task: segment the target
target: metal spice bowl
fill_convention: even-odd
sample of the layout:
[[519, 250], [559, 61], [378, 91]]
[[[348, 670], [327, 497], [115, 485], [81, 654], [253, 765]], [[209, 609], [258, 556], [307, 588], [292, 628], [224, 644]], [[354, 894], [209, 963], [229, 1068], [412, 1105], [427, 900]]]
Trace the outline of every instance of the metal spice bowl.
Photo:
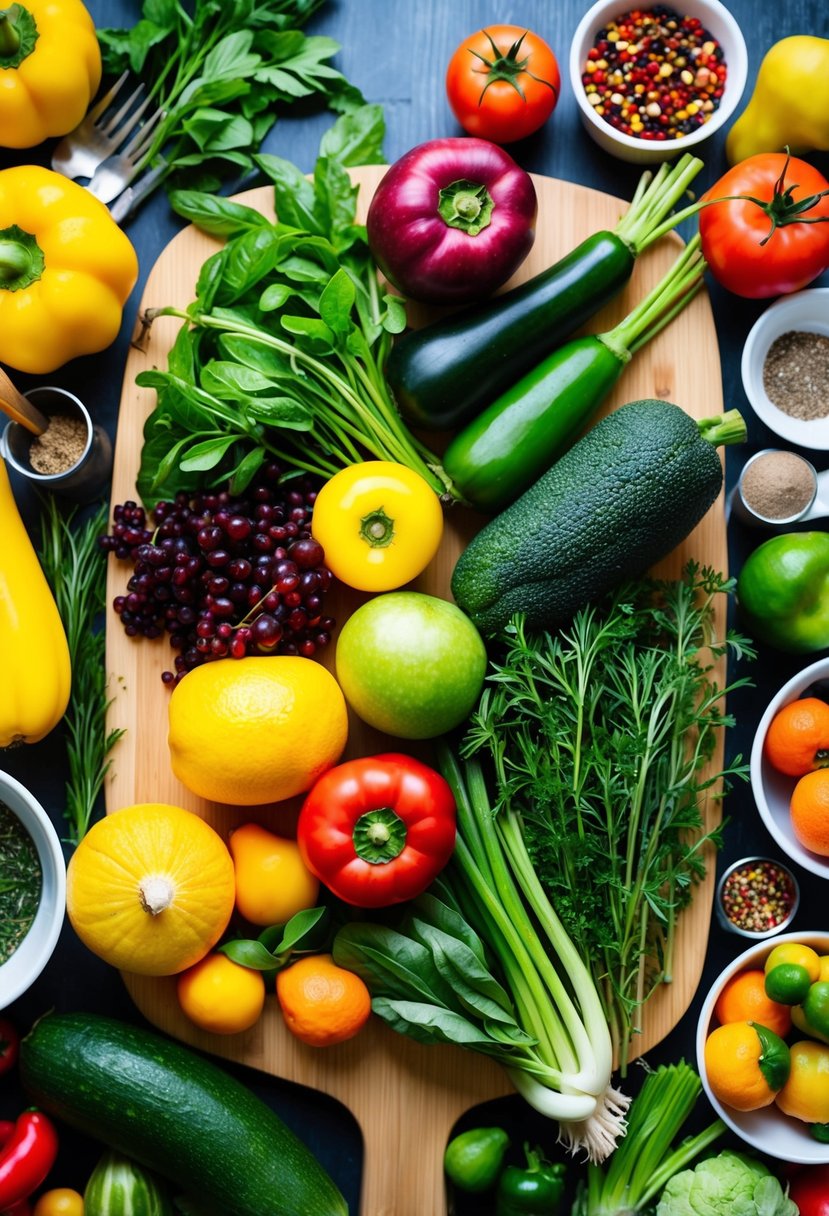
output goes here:
[[34, 436], [28, 429], [16, 421], [9, 421], [0, 437], [0, 453], [17, 472], [39, 487], [78, 501], [90, 501], [104, 493], [111, 472], [113, 455], [111, 442], [105, 430], [93, 422], [83, 403], [70, 391], [54, 386], [41, 386], [24, 394], [48, 419], [55, 415], [63, 415], [80, 420], [86, 430], [86, 441], [78, 460], [69, 468], [50, 474], [36, 472], [28, 458]]
[[[758, 856], [741, 858], [726, 868], [718, 881], [716, 893], [716, 910], [718, 921], [724, 929], [747, 939], [760, 941], [774, 936], [786, 930], [791, 924], [798, 911], [800, 896], [799, 884], [792, 870], [778, 859]], [[724, 890], [729, 877], [736, 871], [744, 867], [764, 862], [775, 865], [786, 876], [791, 886], [792, 902], [787, 916], [778, 923], [762, 931], [754, 931], [742, 928], [729, 918], [724, 909]]]

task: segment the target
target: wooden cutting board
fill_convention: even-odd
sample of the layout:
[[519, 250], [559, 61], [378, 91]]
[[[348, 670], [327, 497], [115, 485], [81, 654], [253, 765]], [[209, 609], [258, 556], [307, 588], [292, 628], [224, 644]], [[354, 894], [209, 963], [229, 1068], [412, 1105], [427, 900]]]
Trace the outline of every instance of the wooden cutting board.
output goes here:
[[[453, 1047], [426, 1047], [400, 1037], [375, 1019], [354, 1041], [329, 1049], [314, 1049], [297, 1042], [285, 1029], [274, 999], [269, 1000], [262, 1020], [247, 1033], [230, 1037], [204, 1034], [187, 1021], [177, 1007], [173, 980], [124, 976], [129, 990], [144, 1015], [164, 1031], [201, 1049], [320, 1090], [343, 1101], [360, 1123], [365, 1149], [361, 1211], [364, 1216], [439, 1216], [446, 1211], [441, 1155], [456, 1118], [473, 1105], [512, 1092], [505, 1074], [490, 1060]], [[168, 695], [159, 674], [172, 663], [167, 640], [134, 642], [126, 637], [113, 613], [107, 628], [107, 659], [113, 698], [109, 722], [127, 730], [115, 753], [113, 774], [106, 791], [108, 811], [143, 801], [172, 802], [202, 814], [225, 838], [231, 827], [253, 819], [283, 832], [293, 825], [296, 805], [237, 809], [204, 802], [188, 792], [171, 774], [166, 741]], [[657, 397], [671, 399], [699, 418], [723, 409], [718, 347], [710, 305], [704, 292], [634, 360], [607, 404], [608, 410], [635, 398]], [[511, 286], [544, 269], [593, 231], [613, 228], [627, 205], [621, 200], [570, 183], [535, 176], [539, 200], [537, 242]], [[681, 921], [676, 948], [676, 975], [647, 1005], [637, 1054], [644, 1053], [671, 1030], [687, 1009], [700, 978], [707, 942], [714, 878], [714, 866]], [[164, 317], [156, 321], [144, 346], [130, 350], [122, 391], [113, 480], [113, 503], [134, 499], [144, 420], [154, 405], [155, 393], [135, 387], [135, 376], [146, 367], [164, 367], [180, 321]], [[171, 304], [183, 308], [191, 301], [199, 268], [218, 243], [190, 226], [177, 235], [161, 254], [148, 278], [141, 309]], [[615, 324], [660, 278], [677, 254], [677, 238], [668, 238], [642, 256], [626, 292], [597, 316], [590, 331], [599, 332]], [[722, 495], [695, 532], [658, 570], [662, 575], [677, 576], [689, 556], [726, 571], [727, 553]], [[459, 508], [450, 514], [441, 552], [413, 587], [449, 598], [449, 578], [458, 552], [481, 521]], [[372, 754], [390, 744], [352, 716], [347, 755]], [[352, 171], [360, 186], [360, 219], [384, 168], [366, 167]], [[238, 197], [272, 216], [272, 189], [263, 186]], [[122, 592], [128, 575], [125, 565], [110, 559], [108, 599]], [[340, 623], [364, 596], [337, 594], [331, 609]], [[719, 820], [718, 802], [711, 800], [706, 814], [709, 827]], [[721, 766], [722, 741], [711, 765]]]

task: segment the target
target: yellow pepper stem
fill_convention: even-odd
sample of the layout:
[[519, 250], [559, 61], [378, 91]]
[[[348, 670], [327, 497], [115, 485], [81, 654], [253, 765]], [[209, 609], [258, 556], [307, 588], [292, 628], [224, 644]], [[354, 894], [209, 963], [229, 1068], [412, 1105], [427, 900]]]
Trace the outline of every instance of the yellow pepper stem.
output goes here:
[[19, 4], [14, 4], [7, 8], [0, 8], [0, 69], [14, 69], [33, 52], [39, 36], [37, 25], [33, 14], [26, 8]]
[[0, 290], [14, 291], [30, 285], [41, 277], [44, 267], [44, 256], [34, 236], [15, 225], [0, 231]]
[[18, 50], [20, 43], [20, 37], [15, 26], [12, 22], [10, 9], [0, 10], [0, 56], [11, 56]]

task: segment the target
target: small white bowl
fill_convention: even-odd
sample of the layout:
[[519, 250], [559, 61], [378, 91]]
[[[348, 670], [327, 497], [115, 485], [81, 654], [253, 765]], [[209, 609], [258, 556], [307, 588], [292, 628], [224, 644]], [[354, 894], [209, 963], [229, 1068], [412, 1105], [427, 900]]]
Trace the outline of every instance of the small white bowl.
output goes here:
[[750, 773], [753, 795], [762, 820], [779, 847], [794, 861], [813, 874], [829, 879], [829, 857], [823, 857], [804, 848], [797, 839], [792, 828], [789, 807], [792, 792], [798, 779], [778, 773], [763, 755], [764, 740], [772, 719], [783, 706], [799, 698], [806, 689], [817, 680], [829, 678], [829, 659], [822, 659], [808, 666], [787, 682], [771, 700], [761, 719], [754, 737], [750, 762]]
[[783, 334], [794, 330], [816, 333], [829, 337], [829, 288], [812, 288], [781, 298], [764, 311], [749, 332], [742, 354], [741, 371], [745, 394], [758, 417], [775, 433], [795, 445], [816, 450], [829, 450], [829, 417], [810, 420], [794, 418], [773, 404], [766, 393], [763, 383], [763, 369], [771, 344]]
[[709, 1033], [718, 1024], [714, 1015], [714, 1006], [725, 984], [735, 975], [747, 969], [762, 969], [766, 958], [774, 947], [785, 942], [795, 942], [811, 946], [822, 954], [829, 953], [829, 933], [806, 931], [798, 933], [789, 933], [751, 947], [737, 957], [717, 978], [704, 1002], [698, 1022], [696, 1042], [697, 1067], [705, 1092], [716, 1112], [732, 1131], [754, 1148], [782, 1161], [808, 1165], [829, 1163], [829, 1144], [822, 1144], [811, 1135], [806, 1124], [783, 1114], [775, 1104], [750, 1112], [737, 1111], [720, 1103], [711, 1090], [705, 1069], [704, 1048]]
[[643, 140], [618, 131], [596, 114], [588, 102], [582, 81], [583, 68], [597, 32], [611, 20], [636, 7], [627, 0], [598, 0], [581, 19], [571, 42], [569, 62], [570, 83], [584, 126], [597, 144], [613, 156], [632, 163], [647, 164], [668, 160], [689, 150], [694, 150], [731, 118], [743, 94], [747, 77], [747, 49], [740, 27], [725, 6], [717, 0], [677, 0], [676, 10], [680, 15], [697, 17], [703, 25], [722, 46], [727, 67], [726, 83], [719, 106], [708, 121], [692, 133], [676, 140], [656, 141]]
[[65, 914], [66, 869], [60, 840], [45, 810], [22, 784], [5, 772], [0, 771], [0, 799], [19, 819], [34, 841], [42, 871], [42, 884], [40, 902], [31, 928], [9, 959], [0, 966], [0, 1009], [4, 1009], [25, 992], [43, 971], [57, 944]]

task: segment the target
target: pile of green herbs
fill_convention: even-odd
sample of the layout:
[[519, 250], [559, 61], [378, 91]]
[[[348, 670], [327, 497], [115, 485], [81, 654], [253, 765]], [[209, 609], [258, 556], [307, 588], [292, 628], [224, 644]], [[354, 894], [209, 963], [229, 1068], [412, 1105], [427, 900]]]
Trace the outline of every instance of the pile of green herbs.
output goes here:
[[677, 916], [692, 898], [694, 885], [705, 876], [708, 848], [719, 844], [719, 830], [705, 830], [706, 799], [720, 797], [720, 782], [748, 775], [739, 755], [720, 772], [708, 765], [723, 728], [733, 722], [723, 709], [728, 688], [718, 686], [715, 667], [724, 654], [754, 657], [744, 639], [731, 632], [716, 637], [715, 605], [724, 601], [734, 584], [712, 570], [690, 563], [679, 581], [638, 581], [622, 586], [605, 601], [578, 612], [569, 628], [556, 635], [530, 636], [516, 617], [501, 636], [502, 657], [491, 666], [487, 685], [464, 741], [462, 753], [491, 763], [499, 815], [518, 818], [537, 875], [581, 956], [590, 961], [623, 1072], [639, 1030], [642, 1006], [659, 984], [672, 981]]
[[72, 672], [70, 695], [64, 723], [67, 740], [68, 777], [64, 815], [70, 843], [77, 845], [90, 827], [99, 794], [111, 765], [111, 751], [125, 731], [119, 729], [107, 730], [106, 719], [110, 701], [105, 660], [105, 637], [102, 625], [106, 604], [106, 555], [97, 540], [107, 529], [108, 511], [106, 504], [84, 518], [76, 506], [63, 515], [53, 496], [43, 498], [39, 559], [51, 587], [66, 634]]
[[143, 81], [152, 104], [163, 111], [151, 144], [138, 163], [138, 170], [159, 168], [159, 182], [171, 174], [174, 184], [215, 191], [225, 178], [241, 176], [253, 169], [253, 156], [276, 121], [280, 108], [316, 95], [336, 112], [346, 112], [363, 104], [364, 98], [329, 62], [340, 48], [330, 37], [307, 36], [297, 29], [321, 7], [325, 0], [195, 0], [187, 6], [179, 0], [144, 0], [140, 21], [128, 28], [98, 29], [105, 73], [117, 75], [128, 69]]
[[0, 966], [10, 958], [30, 929], [36, 915], [42, 887], [42, 873], [35, 844], [19, 818], [4, 803], [0, 801]]
[[171, 306], [149, 310], [144, 319], [149, 324], [160, 314], [185, 320], [169, 355], [167, 369], [141, 372], [136, 383], [157, 389], [158, 403], [146, 424], [137, 487], [147, 507], [174, 494], [230, 481], [233, 494], [245, 489], [265, 459], [276, 459], [287, 470], [302, 470], [327, 479], [341, 468], [368, 458], [396, 461], [417, 470], [438, 493], [447, 487], [437, 458], [407, 431], [394, 406], [382, 372], [393, 336], [406, 326], [405, 307], [399, 297], [381, 292], [363, 226], [355, 222], [357, 191], [346, 168], [380, 159], [384, 125], [381, 108], [367, 105], [339, 119], [323, 137], [311, 182], [291, 163], [270, 155], [255, 158], [274, 186], [277, 223], [248, 207], [197, 191], [175, 192], [170, 201], [181, 215], [213, 235], [227, 237], [226, 244], [204, 263], [197, 284], [197, 299], [184, 311]]

